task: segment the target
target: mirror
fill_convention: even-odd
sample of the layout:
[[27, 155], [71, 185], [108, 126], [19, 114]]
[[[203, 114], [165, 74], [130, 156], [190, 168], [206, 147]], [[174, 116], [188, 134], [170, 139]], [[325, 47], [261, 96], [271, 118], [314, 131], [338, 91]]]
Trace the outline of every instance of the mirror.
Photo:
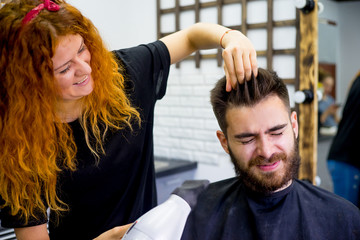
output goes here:
[[[335, 101], [342, 104], [342, 108], [345, 103], [349, 87], [353, 79], [360, 69], [359, 57], [360, 55], [360, 45], [357, 39], [360, 39], [360, 31], [357, 25], [360, 21], [360, 15], [358, 15], [358, 9], [360, 9], [360, 1], [338, 0], [319, 0], [319, 3], [323, 5], [323, 11], [319, 11], [318, 19], [319, 19], [318, 27], [319, 37], [319, 65], [328, 65], [335, 69], [334, 78], [335, 78], [334, 93]], [[321, 180], [320, 186], [330, 191], [333, 189], [332, 182], [327, 170], [327, 155], [332, 141], [332, 137], [319, 136], [318, 143], [318, 161], [317, 174]], [[341, 117], [341, 106], [337, 114]], [[328, 68], [327, 70], [331, 72]]]

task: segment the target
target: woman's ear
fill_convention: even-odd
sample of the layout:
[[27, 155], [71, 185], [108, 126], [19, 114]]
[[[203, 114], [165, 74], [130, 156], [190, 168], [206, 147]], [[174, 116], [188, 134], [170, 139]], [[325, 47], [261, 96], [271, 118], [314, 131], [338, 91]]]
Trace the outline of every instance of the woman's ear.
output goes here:
[[220, 143], [223, 148], [225, 152], [229, 154], [228, 145], [228, 143], [226, 137], [222, 131], [218, 130], [216, 133]]
[[291, 114], [291, 117], [290, 118], [292, 127], [295, 134], [296, 139], [298, 136], [298, 126], [297, 115], [295, 111], [294, 110]]

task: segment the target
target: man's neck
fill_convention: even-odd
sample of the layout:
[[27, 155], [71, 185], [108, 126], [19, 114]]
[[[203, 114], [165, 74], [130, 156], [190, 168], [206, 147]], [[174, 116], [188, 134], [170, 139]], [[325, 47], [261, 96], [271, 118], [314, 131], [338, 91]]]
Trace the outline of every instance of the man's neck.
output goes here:
[[291, 180], [282, 187], [274, 191], [273, 193], [281, 191], [289, 187], [291, 184], [293, 180]]

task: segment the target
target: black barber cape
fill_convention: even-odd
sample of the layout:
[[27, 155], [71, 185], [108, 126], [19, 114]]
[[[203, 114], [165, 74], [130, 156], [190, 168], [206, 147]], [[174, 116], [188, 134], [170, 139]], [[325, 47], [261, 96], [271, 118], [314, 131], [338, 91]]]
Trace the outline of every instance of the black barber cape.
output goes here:
[[296, 180], [285, 190], [266, 196], [246, 190], [238, 178], [232, 178], [212, 184], [200, 195], [196, 206], [189, 215], [181, 240], [221, 240], [266, 240], [288, 240], [292, 239], [315, 240], [338, 240], [342, 239], [351, 240], [360, 239], [360, 212], [358, 208], [347, 201], [329, 192], [302, 181]]

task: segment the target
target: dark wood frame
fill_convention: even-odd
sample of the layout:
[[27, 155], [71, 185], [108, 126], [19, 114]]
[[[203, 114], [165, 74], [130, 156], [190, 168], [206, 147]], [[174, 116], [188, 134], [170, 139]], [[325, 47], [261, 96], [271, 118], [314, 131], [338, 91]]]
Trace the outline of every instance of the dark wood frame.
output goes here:
[[[160, 0], [157, 0], [157, 35], [159, 39], [173, 32], [161, 32], [161, 15], [172, 13], [175, 14], [175, 31], [180, 30], [180, 12], [191, 10], [195, 12], [195, 22], [199, 22], [200, 19], [199, 14], [201, 9], [210, 8], [217, 8], [218, 18], [217, 23], [222, 25], [222, 7], [229, 4], [241, 4], [242, 8], [242, 24], [240, 25], [226, 26], [232, 29], [240, 30], [242, 33], [246, 34], [249, 29], [266, 29], [268, 34], [267, 41], [267, 50], [261, 51], [257, 51], [257, 56], [265, 56], [267, 60], [267, 69], [272, 69], [273, 57], [276, 55], [294, 55], [297, 62], [298, 58], [297, 54], [299, 50], [296, 43], [296, 47], [291, 49], [279, 49], [277, 50], [273, 49], [273, 31], [274, 27], [278, 27], [295, 26], [297, 30], [297, 36], [298, 34], [298, 19], [281, 21], [273, 21], [273, 0], [267, 0], [268, 10], [268, 17], [267, 22], [252, 24], [243, 24], [246, 23], [247, 2], [258, 1], [260, 0], [216, 0], [204, 3], [200, 3], [200, 0], [195, 0], [195, 4], [184, 6], [180, 6], [180, 0], [175, 0], [175, 7], [163, 9], [160, 8]], [[202, 59], [217, 59], [218, 66], [222, 66], [221, 47], [216, 54], [201, 54], [198, 50], [193, 57], [192, 55], [186, 59], [193, 59], [197, 68], [199, 68]], [[296, 84], [297, 79], [284, 79], [286, 84]], [[178, 63], [176, 67], [180, 67]]]
[[[304, 13], [298, 9], [299, 21], [299, 28], [300, 32], [299, 37], [299, 43], [300, 47], [299, 56], [299, 80], [297, 84], [297, 89], [303, 90], [308, 89], [312, 90], [315, 93], [317, 92], [318, 78], [318, 10], [317, 7], [310, 13]], [[299, 151], [301, 158], [301, 165], [299, 173], [299, 178], [308, 180], [315, 184], [315, 179], [317, 172], [317, 162], [318, 118], [318, 104], [317, 94], [314, 95], [314, 100], [308, 104], [299, 104], [297, 109], [298, 113], [299, 131]], [[315, 6], [317, 5], [318, 0], [315, 0]]]

